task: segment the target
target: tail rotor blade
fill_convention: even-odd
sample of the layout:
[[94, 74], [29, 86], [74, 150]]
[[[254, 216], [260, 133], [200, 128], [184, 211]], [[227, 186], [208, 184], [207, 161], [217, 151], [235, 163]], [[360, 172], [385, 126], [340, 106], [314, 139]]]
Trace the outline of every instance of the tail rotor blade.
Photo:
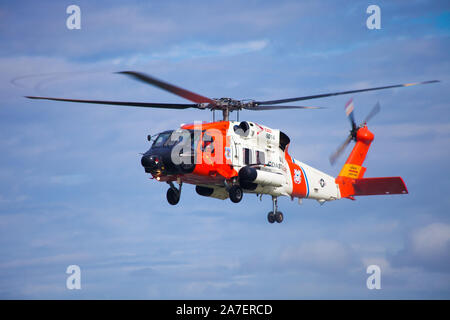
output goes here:
[[381, 108], [379, 102], [376, 103], [376, 104], [369, 113], [364, 120], [363, 123], [364, 124], [369, 123], [367, 122], [377, 114], [379, 113]]
[[354, 109], [353, 98], [347, 102], [345, 106], [345, 110], [346, 114], [350, 121], [351, 122], [352, 130], [355, 130], [356, 128], [356, 123], [354, 117]]
[[339, 147], [330, 157], [329, 159], [331, 164], [334, 165], [334, 164], [339, 157], [343, 152], [352, 139], [352, 135], [349, 135], [347, 138]]

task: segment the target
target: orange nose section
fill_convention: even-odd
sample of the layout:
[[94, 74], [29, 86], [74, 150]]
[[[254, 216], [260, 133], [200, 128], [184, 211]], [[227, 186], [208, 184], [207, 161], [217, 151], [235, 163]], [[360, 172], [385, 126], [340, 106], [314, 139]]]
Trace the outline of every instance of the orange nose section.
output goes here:
[[373, 140], [374, 138], [374, 134], [368, 130], [367, 126], [364, 126], [357, 131], [357, 141], [360, 141], [366, 144], [370, 144]]

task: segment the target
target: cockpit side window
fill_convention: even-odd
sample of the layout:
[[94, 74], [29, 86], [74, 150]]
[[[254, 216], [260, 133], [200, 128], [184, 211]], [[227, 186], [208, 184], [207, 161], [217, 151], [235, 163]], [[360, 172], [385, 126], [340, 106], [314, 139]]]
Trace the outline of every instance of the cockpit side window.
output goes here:
[[167, 147], [171, 147], [186, 139], [187, 141], [190, 137], [190, 135], [189, 131], [183, 130], [176, 130], [172, 132], [169, 138], [164, 142], [164, 146]]

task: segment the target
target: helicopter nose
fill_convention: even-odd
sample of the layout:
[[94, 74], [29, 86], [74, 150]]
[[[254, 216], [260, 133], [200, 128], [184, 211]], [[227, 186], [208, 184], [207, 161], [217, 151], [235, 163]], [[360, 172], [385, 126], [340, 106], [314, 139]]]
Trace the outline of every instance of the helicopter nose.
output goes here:
[[145, 168], [154, 169], [157, 165], [158, 162], [156, 158], [155, 160], [155, 157], [148, 155], [143, 155], [141, 159], [141, 165]]

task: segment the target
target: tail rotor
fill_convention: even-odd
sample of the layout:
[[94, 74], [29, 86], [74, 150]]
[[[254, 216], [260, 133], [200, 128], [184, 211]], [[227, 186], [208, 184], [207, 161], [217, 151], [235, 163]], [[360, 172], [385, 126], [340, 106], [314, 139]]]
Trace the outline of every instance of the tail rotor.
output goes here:
[[356, 142], [356, 138], [358, 130], [366, 125], [369, 120], [373, 118], [376, 114], [380, 112], [380, 106], [379, 102], [376, 103], [364, 120], [359, 126], [356, 124], [354, 116], [354, 108], [353, 99], [350, 99], [345, 106], [345, 113], [349, 120], [351, 125], [351, 129], [349, 134], [346, 139], [329, 158], [331, 164], [334, 165], [337, 160], [341, 155], [352, 140]]

